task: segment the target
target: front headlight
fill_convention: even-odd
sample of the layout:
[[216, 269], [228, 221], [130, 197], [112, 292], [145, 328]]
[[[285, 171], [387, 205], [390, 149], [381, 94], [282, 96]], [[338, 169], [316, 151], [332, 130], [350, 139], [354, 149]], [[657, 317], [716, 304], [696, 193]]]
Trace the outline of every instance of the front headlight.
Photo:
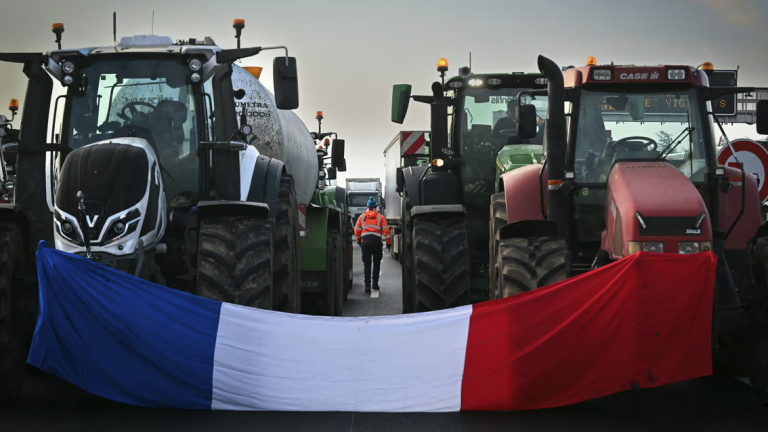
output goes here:
[[694, 254], [700, 252], [700, 242], [678, 242], [678, 254]]
[[643, 242], [642, 249], [644, 251], [648, 252], [652, 252], [663, 253], [664, 251], [664, 243], [662, 242]]

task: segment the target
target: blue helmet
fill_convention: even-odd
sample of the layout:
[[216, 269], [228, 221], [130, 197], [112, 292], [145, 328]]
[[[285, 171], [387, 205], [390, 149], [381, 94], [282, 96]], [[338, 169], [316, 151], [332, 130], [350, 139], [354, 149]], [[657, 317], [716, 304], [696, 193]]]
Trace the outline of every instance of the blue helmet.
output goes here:
[[375, 208], [377, 207], [377, 203], [375, 199], [376, 198], [370, 197], [367, 203], [367, 207], [370, 208]]

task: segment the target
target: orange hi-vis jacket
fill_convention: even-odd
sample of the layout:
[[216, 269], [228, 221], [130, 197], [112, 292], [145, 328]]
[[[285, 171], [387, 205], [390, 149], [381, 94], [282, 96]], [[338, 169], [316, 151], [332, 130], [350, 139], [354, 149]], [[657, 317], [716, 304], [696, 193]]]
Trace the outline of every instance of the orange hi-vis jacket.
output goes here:
[[374, 210], [368, 210], [358, 218], [354, 231], [355, 237], [358, 243], [361, 242], [363, 236], [376, 236], [386, 241], [387, 244], [391, 244], [391, 240], [390, 229], [384, 216]]

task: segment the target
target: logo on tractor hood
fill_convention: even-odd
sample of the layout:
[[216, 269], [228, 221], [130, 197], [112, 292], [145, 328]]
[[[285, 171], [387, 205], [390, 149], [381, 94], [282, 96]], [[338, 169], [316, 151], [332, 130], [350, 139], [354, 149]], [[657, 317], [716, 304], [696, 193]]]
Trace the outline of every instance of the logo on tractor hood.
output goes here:
[[547, 84], [548, 82], [546, 78], [537, 78], [535, 81], [536, 84]]
[[686, 234], [695, 235], [701, 235], [701, 229], [687, 229], [686, 232]]
[[651, 73], [623, 73], [618, 76], [622, 80], [649, 80], [647, 79], [655, 80], [659, 78], [659, 72], [653, 72]]

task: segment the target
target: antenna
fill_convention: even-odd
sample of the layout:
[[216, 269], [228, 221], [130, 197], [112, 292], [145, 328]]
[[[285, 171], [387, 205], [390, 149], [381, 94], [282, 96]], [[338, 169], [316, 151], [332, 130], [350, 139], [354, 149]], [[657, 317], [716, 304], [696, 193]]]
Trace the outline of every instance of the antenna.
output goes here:
[[469, 67], [471, 71], [472, 68], [472, 63], [471, 56], [471, 52], [469, 52]]
[[116, 12], [113, 12], [113, 38], [115, 46], [117, 45], [116, 36]]
[[152, 11], [152, 27], [151, 34], [154, 35], [154, 11]]

